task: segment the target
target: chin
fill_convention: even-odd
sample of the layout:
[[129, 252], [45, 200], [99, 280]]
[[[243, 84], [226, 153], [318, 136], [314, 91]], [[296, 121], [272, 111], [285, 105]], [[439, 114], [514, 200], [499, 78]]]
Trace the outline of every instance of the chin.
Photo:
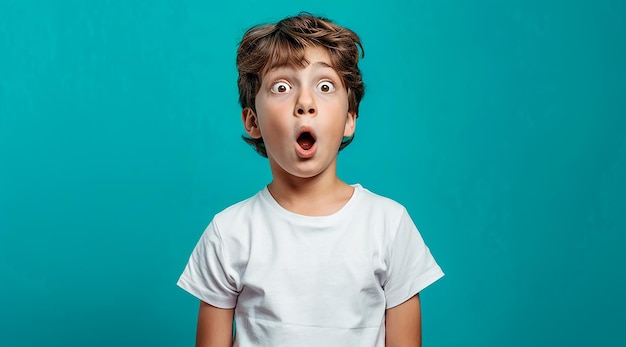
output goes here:
[[296, 169], [292, 171], [289, 172], [290, 175], [300, 178], [305, 179], [317, 177], [325, 172], [329, 169], [328, 167], [322, 168], [316, 167], [314, 168], [309, 168], [311, 169], [304, 168]]
[[295, 178], [306, 179], [314, 178], [332, 169], [332, 160], [330, 163], [326, 163], [321, 157], [315, 157], [307, 159], [302, 159], [297, 157], [295, 158], [290, 158], [286, 160], [285, 165], [281, 165], [280, 162], [270, 159], [274, 163], [270, 165], [276, 169], [278, 169], [276, 174], [284, 174]]
[[295, 170], [287, 173], [292, 176], [303, 179], [308, 179], [313, 178], [319, 175], [322, 172], [316, 171], [309, 171], [299, 170], [295, 171]]

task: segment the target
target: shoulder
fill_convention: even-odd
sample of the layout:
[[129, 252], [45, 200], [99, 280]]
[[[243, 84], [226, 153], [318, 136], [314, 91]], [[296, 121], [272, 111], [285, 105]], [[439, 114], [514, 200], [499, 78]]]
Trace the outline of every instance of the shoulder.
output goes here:
[[407, 209], [400, 203], [393, 199], [380, 195], [358, 185], [354, 185], [358, 196], [358, 202], [353, 210], [358, 217], [358, 219], [362, 219], [372, 231], [376, 233], [384, 232], [389, 238], [393, 239], [398, 229], [401, 228], [405, 221], [410, 219]]
[[246, 199], [232, 205], [217, 213], [213, 218], [213, 222], [219, 225], [224, 224], [229, 224], [233, 222], [240, 222], [250, 218], [257, 210], [262, 209], [262, 191], [259, 191], [254, 195]]
[[388, 197], [380, 195], [369, 190], [358, 184], [354, 185], [354, 186], [359, 195], [359, 208], [375, 214], [381, 214], [399, 217], [406, 213], [406, 208], [400, 203]]
[[245, 254], [250, 248], [252, 240], [251, 234], [253, 229], [258, 230], [263, 230], [264, 225], [262, 219], [263, 211], [268, 209], [263, 207], [263, 198], [260, 192], [250, 197], [228, 207], [214, 215], [212, 220], [203, 235], [204, 238], [211, 239], [220, 244], [224, 251], [228, 254], [228, 258], [236, 262], [241, 258], [245, 258]]

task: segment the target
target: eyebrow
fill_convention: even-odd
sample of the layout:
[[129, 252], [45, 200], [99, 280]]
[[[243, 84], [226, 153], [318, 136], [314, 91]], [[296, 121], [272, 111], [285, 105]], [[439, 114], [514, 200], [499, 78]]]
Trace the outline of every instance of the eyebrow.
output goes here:
[[[296, 70], [299, 69], [295, 64], [290, 63], [286, 62], [288, 63], [278, 64], [274, 65], [267, 69], [266, 74], [283, 68]], [[315, 66], [320, 66], [326, 68], [330, 68], [334, 70], [335, 70], [333, 66], [325, 62], [321, 61], [317, 61], [312, 64], [304, 65], [300, 68], [305, 68], [310, 65]], [[305, 63], [309, 63], [307, 62], [305, 61]]]
[[316, 65], [321, 65], [321, 66], [329, 68], [334, 69], [334, 67], [327, 63], [322, 61], [318, 61], [312, 64], [315, 66]]

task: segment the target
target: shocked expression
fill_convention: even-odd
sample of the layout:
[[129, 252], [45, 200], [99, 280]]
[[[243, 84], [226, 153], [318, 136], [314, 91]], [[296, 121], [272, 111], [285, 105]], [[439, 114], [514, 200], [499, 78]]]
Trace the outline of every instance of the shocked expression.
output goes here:
[[249, 109], [244, 110], [243, 117], [248, 135], [254, 138], [262, 137], [274, 176], [282, 172], [294, 176], [304, 178], [314, 177], [330, 169], [334, 170], [339, 147], [344, 136], [352, 136], [355, 130], [356, 114], [348, 111], [348, 92], [336, 70], [332, 67], [330, 57], [326, 49], [319, 47], [307, 47], [304, 56], [306, 62], [304, 67], [281, 66], [270, 70], [263, 77], [260, 88], [255, 100], [256, 114]]

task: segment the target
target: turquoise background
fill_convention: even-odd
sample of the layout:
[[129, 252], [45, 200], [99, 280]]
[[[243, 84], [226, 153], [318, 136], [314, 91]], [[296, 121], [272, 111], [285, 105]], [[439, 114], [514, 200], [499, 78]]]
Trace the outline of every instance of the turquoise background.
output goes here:
[[192, 249], [213, 214], [261, 189], [270, 179], [268, 164], [242, 141], [234, 62], [237, 43], [248, 26], [308, 10], [356, 30], [363, 39], [366, 55], [361, 65], [367, 86], [354, 143], [340, 154], [340, 176], [405, 204], [447, 276], [423, 292], [424, 346], [623, 346], [626, 304], [624, 277], [626, 230], [626, 2], [622, 1], [287, 1], [70, 1], [0, 0], [0, 346], [192, 346], [198, 301], [174, 285]]

